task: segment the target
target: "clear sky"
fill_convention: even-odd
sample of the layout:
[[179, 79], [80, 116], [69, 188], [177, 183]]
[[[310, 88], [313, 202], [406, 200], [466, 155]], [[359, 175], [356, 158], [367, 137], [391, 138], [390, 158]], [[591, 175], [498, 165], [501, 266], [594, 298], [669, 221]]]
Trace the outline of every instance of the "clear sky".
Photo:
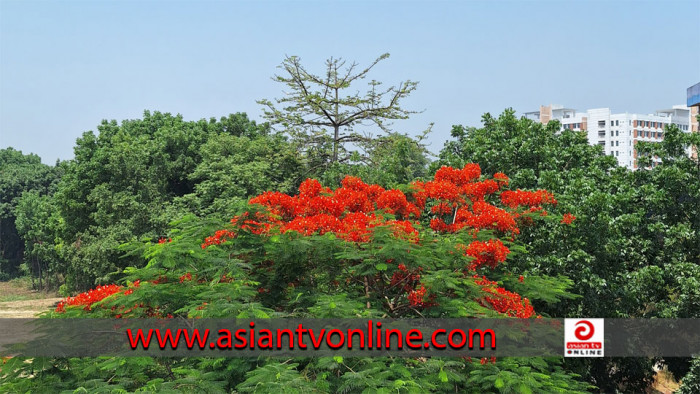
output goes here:
[[102, 119], [129, 119], [141, 117], [145, 109], [182, 114], [187, 121], [242, 112], [259, 121], [262, 112], [255, 99], [281, 97], [283, 87], [270, 79], [286, 55], [298, 55], [310, 71], [321, 71], [326, 57], [341, 57], [364, 65], [386, 51], [392, 56], [378, 65], [370, 76], [389, 85], [408, 79], [421, 82], [404, 106], [425, 112], [393, 125], [397, 131], [414, 134], [434, 122], [431, 150], [438, 151], [448, 137], [452, 124], [479, 126], [483, 112], [499, 113], [509, 106], [521, 113], [552, 102], [579, 109], [608, 107], [617, 112], [648, 113], [685, 102], [686, 88], [700, 81], [700, 1], [438, 1], [434, 2], [288, 1], [284, 2], [164, 1], [0, 1], [0, 146], [39, 154], [45, 163], [72, 158], [75, 139], [88, 130], [94, 130]]

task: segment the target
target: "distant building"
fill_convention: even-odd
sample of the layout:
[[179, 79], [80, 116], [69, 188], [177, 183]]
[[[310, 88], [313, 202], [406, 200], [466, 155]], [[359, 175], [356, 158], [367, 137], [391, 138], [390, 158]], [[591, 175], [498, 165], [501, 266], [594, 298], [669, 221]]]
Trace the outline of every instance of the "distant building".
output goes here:
[[559, 120], [563, 129], [568, 129], [580, 131], [587, 129], [587, 112], [578, 112], [574, 109], [568, 108], [558, 105], [551, 105], [547, 106], [540, 106], [540, 111], [528, 112], [523, 116], [539, 122], [545, 124], [552, 120]]
[[687, 89], [687, 106], [690, 107], [696, 107], [700, 106], [700, 82], [692, 86]]
[[[694, 112], [692, 114], [693, 119], [691, 119], [691, 132], [698, 132], [700, 129], [700, 120], [697, 119], [697, 115], [700, 110], [700, 82], [692, 86], [687, 89], [687, 106], [691, 108]], [[698, 160], [698, 153], [696, 149], [694, 149], [690, 156], [697, 160]]]
[[[545, 124], [552, 120], [558, 120], [561, 124], [561, 130], [586, 131], [589, 143], [602, 146], [606, 154], [614, 156], [620, 165], [633, 170], [638, 168], [636, 145], [639, 141], [658, 142], [664, 139], [664, 127], [669, 124], [675, 124], [684, 132], [697, 131], [697, 122], [693, 122], [698, 112], [698, 107], [691, 108], [681, 105], [676, 105], [669, 109], [659, 110], [652, 114], [641, 114], [619, 113], [615, 114], [608, 108], [591, 109], [581, 112], [558, 105], [540, 106], [540, 111], [527, 112], [523, 116], [536, 121]], [[689, 155], [698, 154], [688, 150]]]

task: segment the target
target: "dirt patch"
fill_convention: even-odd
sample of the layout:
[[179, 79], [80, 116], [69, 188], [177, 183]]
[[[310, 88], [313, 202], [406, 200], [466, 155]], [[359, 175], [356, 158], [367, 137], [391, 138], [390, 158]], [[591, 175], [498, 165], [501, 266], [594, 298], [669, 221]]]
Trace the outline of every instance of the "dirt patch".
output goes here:
[[36, 316], [40, 313], [45, 312], [53, 308], [63, 298], [57, 297], [55, 298], [48, 298], [32, 300], [14, 301], [4, 302], [0, 303], [0, 318], [31, 318]]
[[49, 310], [58, 302], [62, 299], [54, 292], [47, 292], [31, 290], [31, 280], [26, 278], [22, 278], [4, 282], [0, 282], [0, 318], [29, 318], [34, 317], [38, 314]]
[[649, 394], [671, 394], [679, 389], [680, 385], [674, 378], [672, 374], [665, 369], [661, 370], [655, 367], [654, 370], [656, 371], [655, 380], [651, 388], [646, 392]]

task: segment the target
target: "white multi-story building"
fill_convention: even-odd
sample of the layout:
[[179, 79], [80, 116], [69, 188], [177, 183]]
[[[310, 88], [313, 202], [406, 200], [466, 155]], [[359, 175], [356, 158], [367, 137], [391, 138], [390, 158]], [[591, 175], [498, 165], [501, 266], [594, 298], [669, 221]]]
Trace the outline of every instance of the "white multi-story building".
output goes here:
[[[691, 108], [681, 105], [676, 105], [669, 109], [659, 110], [654, 114], [641, 114], [619, 113], [615, 114], [608, 108], [591, 109], [581, 112], [558, 105], [540, 106], [540, 111], [526, 112], [524, 117], [546, 124], [552, 120], [558, 120], [561, 124], [561, 130], [568, 129], [576, 131], [586, 131], [590, 145], [601, 145], [607, 155], [614, 156], [620, 165], [632, 169], [637, 169], [637, 156], [636, 145], [638, 141], [658, 142], [664, 139], [664, 127], [669, 124], [675, 124], [684, 132], [697, 131], [692, 128], [694, 118], [698, 112], [698, 107]], [[689, 156], [692, 151], [688, 150]]]

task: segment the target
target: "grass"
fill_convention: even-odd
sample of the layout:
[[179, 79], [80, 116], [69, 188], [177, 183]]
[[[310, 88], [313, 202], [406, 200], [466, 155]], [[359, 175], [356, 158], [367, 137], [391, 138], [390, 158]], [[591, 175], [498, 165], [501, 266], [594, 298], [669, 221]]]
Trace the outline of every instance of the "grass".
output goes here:
[[31, 298], [30, 296], [14, 294], [8, 294], [6, 295], [0, 295], [0, 302], [23, 301], [26, 300], [37, 299], [35, 298]]
[[0, 302], [7, 302], [18, 301], [33, 300], [56, 297], [58, 296], [55, 292], [49, 292], [32, 290], [32, 281], [30, 277], [22, 277], [9, 280], [11, 281], [0, 282]]

